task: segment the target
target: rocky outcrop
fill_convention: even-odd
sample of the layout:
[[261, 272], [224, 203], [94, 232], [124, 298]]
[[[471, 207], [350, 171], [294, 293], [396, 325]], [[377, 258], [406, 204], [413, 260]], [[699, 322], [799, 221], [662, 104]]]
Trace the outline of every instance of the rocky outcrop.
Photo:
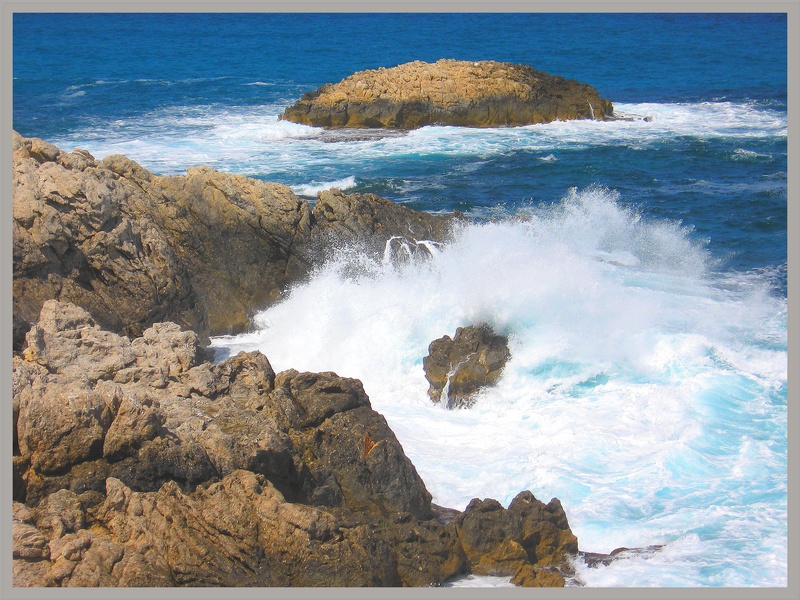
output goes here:
[[472, 573], [482, 575], [511, 576], [514, 584], [527, 586], [550, 587], [563, 585], [563, 573], [569, 571], [568, 557], [573, 556], [579, 551], [577, 539], [570, 530], [562, 506], [556, 498], [546, 505], [537, 499], [528, 490], [516, 496], [506, 510], [495, 500], [472, 500], [463, 513], [457, 517], [456, 521], [462, 546], [471, 565]]
[[[285, 186], [204, 168], [190, 168], [185, 176], [135, 178], [129, 179], [142, 189], [154, 207], [153, 218], [165, 232], [169, 243], [181, 264], [185, 266], [208, 319], [211, 335], [239, 331], [247, 327], [254, 310], [278, 299], [289, 283], [303, 277], [308, 271], [308, 257], [300, 250], [311, 230], [310, 207]], [[116, 172], [124, 173], [131, 161], [118, 156], [105, 159], [103, 163]]]
[[[138, 186], [96, 161], [85, 150], [66, 153], [40, 139], [25, 139], [13, 134], [13, 304], [15, 345], [19, 347], [26, 331], [37, 318], [43, 302], [52, 298], [73, 302], [86, 308], [107, 328], [133, 336], [140, 335], [148, 324], [170, 319], [207, 337], [210, 328], [205, 312], [197, 309], [200, 300], [186, 265], [180, 262], [164, 231], [152, 217], [154, 208]], [[140, 178], [149, 177], [143, 170], [134, 170]]]
[[192, 168], [183, 176], [157, 177], [119, 154], [97, 161], [83, 149], [67, 153], [39, 139], [26, 139], [14, 133], [13, 178], [13, 289], [14, 345], [18, 351], [46, 299], [57, 299], [83, 306], [105, 328], [134, 338], [155, 322], [170, 321], [196, 332], [203, 344], [209, 336], [246, 330], [255, 311], [278, 299], [290, 284], [304, 277], [313, 265], [324, 259], [334, 233], [338, 243], [361, 241], [384, 248], [389, 237], [413, 239], [414, 232], [440, 243], [446, 236], [449, 218], [418, 213], [375, 196], [324, 193], [314, 210], [285, 186], [218, 172], [210, 168]]
[[415, 61], [387, 69], [383, 68], [358, 72], [335, 84], [326, 84], [314, 92], [310, 92], [284, 111], [280, 118], [302, 124], [332, 128], [383, 128], [412, 129], [434, 124], [479, 127], [515, 126], [575, 119], [604, 119], [612, 116], [614, 107], [591, 86], [535, 70], [529, 66], [493, 61], [472, 62], [442, 59], [434, 63]]
[[36, 325], [27, 333], [25, 350], [13, 358], [13, 442], [14, 446], [13, 581], [15, 586], [427, 586], [467, 572], [503, 574], [526, 586], [563, 586], [569, 556], [577, 551], [565, 514], [555, 499], [545, 506], [529, 493], [522, 493], [507, 510], [492, 500], [474, 500], [463, 513], [431, 505], [431, 496], [383, 417], [373, 410], [360, 382], [330, 373], [275, 372], [260, 352], [242, 353], [216, 364], [205, 362], [197, 335], [172, 323], [155, 323], [134, 340], [102, 329], [86, 311], [72, 304], [47, 300]]
[[494, 384], [500, 376], [505, 365], [510, 356], [507, 338], [494, 332], [487, 324], [475, 326], [459, 327], [453, 339], [446, 335], [430, 343], [429, 353], [423, 360], [423, 368], [430, 385], [428, 394], [435, 403], [443, 402], [447, 408], [466, 407], [471, 406], [475, 395], [481, 388]]
[[434, 215], [415, 211], [372, 194], [358, 194], [346, 195], [338, 189], [318, 192], [318, 199], [313, 210], [314, 225], [312, 242], [315, 256], [344, 245], [357, 245], [360, 250], [398, 262], [406, 261], [415, 257], [427, 257], [449, 238], [455, 224], [461, 217], [457, 214], [452, 216]]

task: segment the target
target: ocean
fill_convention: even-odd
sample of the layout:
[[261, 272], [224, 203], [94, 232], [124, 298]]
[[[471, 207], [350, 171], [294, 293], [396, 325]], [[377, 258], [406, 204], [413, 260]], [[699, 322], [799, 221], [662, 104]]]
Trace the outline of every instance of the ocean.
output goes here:
[[[285, 299], [257, 315], [252, 332], [213, 339], [218, 358], [243, 350], [262, 349], [276, 370], [332, 371], [362, 380], [374, 408], [384, 415], [438, 504], [462, 510], [473, 497], [495, 498], [505, 505], [526, 488], [542, 501], [560, 498], [581, 549], [593, 553], [661, 544], [663, 549], [592, 569], [578, 559], [574, 584], [592, 587], [786, 587], [787, 581], [787, 20], [781, 14], [272, 14], [14, 14], [13, 125], [21, 135], [45, 138], [63, 149], [84, 148], [98, 158], [121, 152], [159, 176], [201, 165], [285, 184], [312, 203], [319, 189], [374, 193], [411, 208], [436, 213], [463, 212], [471, 219], [427, 260], [397, 264], [341, 247], [304, 283], [288, 290]], [[409, 132], [328, 131], [277, 120], [279, 114], [305, 92], [365, 69], [440, 58], [511, 61], [591, 84], [626, 120], [557, 122], [516, 128], [473, 129], [433, 126]], [[430, 402], [421, 362], [431, 340], [482, 321], [508, 336], [512, 356], [496, 387], [481, 392], [473, 408], [449, 411]], [[453, 585], [504, 586], [503, 578], [468, 578]]]

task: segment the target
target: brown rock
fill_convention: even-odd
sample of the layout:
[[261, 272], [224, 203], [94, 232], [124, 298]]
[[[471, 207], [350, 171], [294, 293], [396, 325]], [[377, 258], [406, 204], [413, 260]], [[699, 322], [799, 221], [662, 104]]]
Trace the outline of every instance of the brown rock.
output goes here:
[[69, 378], [82, 379], [94, 382], [100, 379], [108, 379], [135, 361], [135, 355], [128, 340], [108, 331], [102, 330], [85, 310], [75, 305], [49, 300], [43, 304], [38, 323], [26, 335], [27, 345], [24, 352], [25, 360], [45, 366], [50, 372], [61, 373]]
[[85, 385], [78, 383], [67, 384], [50, 383], [34, 389], [21, 400], [18, 421], [19, 444], [22, 455], [30, 460], [31, 468], [41, 473], [54, 475], [69, 469], [71, 465], [101, 456], [104, 435], [112, 420], [112, 415], [101, 396]]
[[152, 217], [151, 204], [138, 186], [98, 163], [85, 151], [64, 152], [38, 139], [25, 139], [15, 133], [13, 137], [13, 304], [15, 341], [18, 346], [25, 330], [37, 320], [42, 304], [49, 299], [61, 299], [85, 307], [104, 327], [133, 336], [139, 335], [151, 322], [173, 320], [206, 336], [209, 330], [206, 317], [196, 309], [198, 301], [185, 265], [179, 264], [165, 232]]
[[486, 575], [513, 576], [516, 584], [528, 586], [564, 586], [564, 574], [571, 573], [568, 558], [578, 552], [577, 538], [570, 531], [565, 514], [558, 499], [554, 499], [547, 505], [536, 499], [528, 490], [520, 493], [505, 510], [496, 500], [485, 500], [473, 499], [462, 514], [455, 519], [462, 545], [473, 573]]
[[21, 505], [15, 502], [12, 524], [12, 553], [14, 558], [22, 558], [28, 560], [36, 560], [49, 558], [50, 554], [47, 544], [47, 540], [38, 529], [31, 522], [30, 512]]
[[[54, 537], [48, 541], [32, 522], [18, 524], [15, 546], [15, 583], [66, 586], [320, 586], [402, 586], [391, 547], [364, 525], [341, 527], [334, 514], [312, 507], [287, 503], [264, 477], [245, 471], [235, 471], [219, 482], [186, 494], [169, 482], [155, 492], [134, 492], [117, 479], [108, 479], [104, 502], [90, 510], [95, 527]], [[36, 562], [47, 562], [47, 569], [36, 568]]]
[[[296, 250], [310, 233], [310, 209], [306, 201], [298, 199], [288, 187], [241, 176], [225, 174], [207, 167], [189, 169], [186, 176], [152, 177], [141, 185], [150, 198], [154, 199], [158, 219], [169, 233], [169, 242], [179, 261], [189, 271], [193, 286], [208, 316], [211, 335], [241, 331], [248, 327], [253, 312], [278, 299], [289, 283], [305, 275], [308, 269], [307, 259]], [[123, 157], [110, 157], [103, 162], [117, 170]]]
[[470, 406], [474, 400], [473, 395], [482, 388], [495, 383], [500, 376], [510, 355], [507, 338], [497, 334], [486, 324], [476, 326], [459, 327], [453, 339], [446, 335], [432, 342], [429, 346], [429, 353], [423, 360], [424, 373], [430, 384], [428, 394], [435, 403], [444, 402], [447, 408], [464, 407]]
[[103, 457], [111, 461], [134, 455], [144, 442], [151, 440], [158, 436], [164, 421], [164, 417], [157, 404], [150, 396], [133, 393], [126, 393], [120, 389], [120, 399], [114, 420], [105, 435], [103, 449]]
[[313, 211], [314, 223], [314, 235], [309, 245], [318, 254], [323, 254], [327, 250], [360, 243], [361, 249], [396, 262], [406, 261], [413, 257], [429, 257], [432, 250], [450, 239], [454, 223], [452, 216], [435, 215], [418, 212], [371, 194], [356, 194], [346, 195], [338, 189], [320, 191]]
[[[473, 502], [464, 513], [432, 506], [428, 491], [383, 417], [373, 410], [360, 382], [330, 373], [301, 373], [291, 369], [276, 375], [267, 359], [259, 352], [243, 353], [215, 365], [200, 361], [198, 337], [169, 323], [155, 324], [134, 341], [103, 330], [78, 306], [49, 302], [28, 338], [31, 344], [14, 360], [12, 377], [17, 431], [15, 499], [13, 530], [13, 581], [15, 586], [415, 586], [437, 584], [459, 574], [495, 572], [515, 577], [522, 585], [564, 584], [559, 573], [574, 538], [556, 499], [545, 507], [529, 494], [521, 494], [506, 511], [494, 501]], [[78, 369], [89, 356], [103, 366], [87, 374]]]
[[81, 149], [68, 154], [40, 140], [14, 135], [14, 319], [17, 345], [47, 299], [61, 299], [82, 306], [104, 327], [134, 337], [156, 321], [173, 321], [207, 339], [207, 335], [239, 331], [248, 325], [251, 312], [276, 298], [288, 282], [306, 273], [305, 257], [291, 251], [294, 244], [310, 230], [310, 210], [306, 202], [298, 200], [287, 187], [203, 168], [190, 169], [185, 177], [157, 177], [123, 156], [115, 155], [98, 162]]
[[67, 153], [37, 138], [23, 138], [14, 132], [13, 177], [13, 347], [18, 350], [47, 300], [58, 300], [82, 306], [103, 329], [136, 338], [155, 323], [168, 321], [195, 332], [204, 345], [210, 335], [241, 332], [248, 327], [253, 313], [280, 298], [290, 284], [306, 276], [312, 266], [327, 257], [331, 242], [361, 242], [381, 252], [393, 236], [396, 251], [401, 245], [425, 252], [424, 240], [443, 242], [450, 219], [416, 212], [377, 197], [323, 193], [313, 214], [307, 202], [297, 198], [287, 186], [221, 173], [207, 167], [191, 168], [185, 176], [156, 177], [126, 157], [114, 154], [99, 162], [82, 149]]
[[[359, 380], [341, 378], [332, 373], [301, 373], [292, 370], [278, 374], [273, 401], [279, 400], [285, 408], [289, 424], [288, 434], [302, 457], [311, 479], [303, 482], [310, 502], [330, 506], [341, 506], [342, 502], [352, 510], [385, 516], [397, 512], [408, 512], [420, 518], [429, 518], [431, 496], [383, 417], [373, 410]], [[364, 439], [368, 434], [375, 442], [370, 452], [364, 453]]]
[[473, 62], [443, 59], [433, 63], [416, 61], [389, 68], [357, 72], [336, 84], [326, 84], [314, 92], [307, 93], [297, 102], [285, 110], [281, 118], [303, 124], [335, 128], [339, 127], [412, 129], [434, 124], [480, 127], [514, 126], [573, 119], [603, 119], [613, 114], [612, 103], [600, 97], [595, 89], [588, 85], [537, 71], [528, 66], [492, 61]]

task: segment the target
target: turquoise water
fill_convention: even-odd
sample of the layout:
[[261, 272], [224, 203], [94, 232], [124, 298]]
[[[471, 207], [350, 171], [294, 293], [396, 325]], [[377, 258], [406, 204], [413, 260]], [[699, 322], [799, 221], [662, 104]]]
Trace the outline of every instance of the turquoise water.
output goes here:
[[[201, 164], [289, 185], [311, 201], [320, 189], [373, 192], [417, 209], [435, 212], [465, 211], [474, 222], [426, 262], [398, 265], [343, 250], [280, 304], [259, 315], [255, 332], [213, 341], [221, 354], [260, 347], [277, 369], [329, 370], [362, 379], [374, 407], [384, 414], [439, 504], [463, 509], [472, 497], [494, 497], [507, 504], [522, 488], [542, 499], [561, 498], [583, 551], [607, 552], [621, 546], [665, 545], [663, 551], [594, 570], [577, 563], [580, 579], [588, 586], [784, 586], [787, 578], [786, 471], [786, 200], [786, 19], [779, 15], [538, 14], [524, 15], [79, 15], [18, 15], [14, 17], [14, 128], [70, 149], [79, 145], [99, 157], [122, 152], [157, 174], [175, 174]], [[511, 60], [591, 84], [631, 121], [584, 121], [488, 130], [430, 127], [407, 133], [329, 132], [276, 120], [279, 113], [303, 93], [362, 69], [443, 58]], [[487, 321], [510, 336], [512, 358], [495, 390], [486, 391], [471, 410], [447, 411], [430, 404], [421, 364], [430, 341], [475, 321]]]

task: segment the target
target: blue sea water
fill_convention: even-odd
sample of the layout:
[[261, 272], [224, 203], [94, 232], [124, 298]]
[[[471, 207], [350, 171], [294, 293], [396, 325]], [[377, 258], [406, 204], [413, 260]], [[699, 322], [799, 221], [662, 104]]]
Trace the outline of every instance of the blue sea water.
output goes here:
[[[178, 174], [197, 164], [286, 184], [312, 202], [318, 190], [336, 186], [349, 192], [372, 192], [421, 211], [464, 211], [474, 222], [424, 264], [376, 262], [345, 248], [280, 304], [259, 314], [254, 332], [213, 340], [221, 354], [259, 347], [279, 369], [333, 370], [362, 380], [375, 408], [384, 414], [439, 504], [462, 508], [474, 497], [494, 497], [507, 504], [522, 488], [545, 500], [560, 497], [582, 550], [608, 552], [615, 548], [665, 544], [660, 552], [593, 569], [577, 562], [578, 582], [590, 586], [786, 586], [787, 577], [787, 334], [786, 330], [787, 76], [787, 18], [776, 14], [14, 14], [14, 128], [23, 135], [41, 137], [66, 149], [85, 148], [98, 158], [122, 152], [156, 174]], [[588, 83], [630, 120], [563, 122], [515, 128], [475, 129], [428, 127], [411, 132], [329, 132], [276, 119], [301, 94], [359, 70], [440, 58], [508, 60]], [[470, 410], [447, 411], [429, 403], [421, 363], [430, 341], [480, 319], [509, 334], [513, 356], [496, 389], [486, 391]]]

